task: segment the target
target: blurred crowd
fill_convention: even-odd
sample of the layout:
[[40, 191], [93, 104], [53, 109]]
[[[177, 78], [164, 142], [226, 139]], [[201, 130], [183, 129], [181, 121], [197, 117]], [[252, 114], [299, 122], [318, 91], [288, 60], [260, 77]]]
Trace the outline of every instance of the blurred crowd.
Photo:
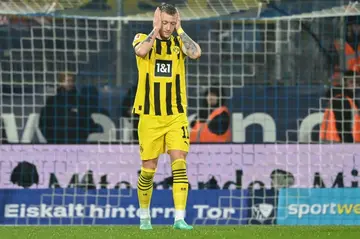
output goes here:
[[[360, 142], [360, 110], [359, 112], [360, 101], [360, 23], [357, 16], [346, 17], [347, 23], [345, 31], [346, 35], [345, 41], [342, 42], [340, 39], [335, 39], [333, 46], [333, 61], [334, 73], [332, 79], [332, 86], [328, 91], [325, 96], [328, 101], [325, 110], [323, 120], [321, 124], [319, 137], [321, 143], [356, 143]], [[345, 60], [341, 63], [340, 58]]]
[[[41, 110], [39, 121], [39, 128], [47, 143], [52, 144], [85, 144], [92, 133], [103, 132], [102, 127], [95, 122], [92, 116], [97, 113], [109, 116], [109, 112], [99, 105], [99, 93], [96, 87], [92, 86], [83, 87], [79, 92], [76, 86], [76, 76], [66, 73], [61, 73], [58, 77], [58, 87], [55, 95], [47, 98], [45, 106]], [[230, 119], [230, 113], [224, 99], [225, 94], [224, 89], [218, 86], [214, 86], [204, 90], [202, 95], [199, 110], [188, 117], [191, 121], [189, 127], [191, 142], [195, 143], [208, 142], [231, 142]], [[131, 132], [130, 141], [134, 143], [138, 141], [137, 129], [138, 123], [138, 116], [132, 113], [133, 102], [136, 94], [136, 85], [129, 87], [122, 102], [121, 111], [121, 116], [129, 123], [122, 126], [128, 128], [127, 130]]]

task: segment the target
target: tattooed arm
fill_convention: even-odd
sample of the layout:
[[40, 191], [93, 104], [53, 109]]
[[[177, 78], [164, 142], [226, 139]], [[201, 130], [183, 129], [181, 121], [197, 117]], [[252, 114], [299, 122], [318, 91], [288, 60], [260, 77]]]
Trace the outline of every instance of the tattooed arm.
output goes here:
[[201, 55], [201, 50], [200, 46], [187, 35], [184, 31], [181, 26], [181, 20], [179, 11], [177, 9], [177, 21], [176, 28], [177, 32], [181, 39], [183, 43], [182, 50], [184, 53], [192, 59], [196, 59], [200, 57]]
[[182, 50], [184, 53], [192, 59], [196, 59], [200, 57], [201, 55], [201, 49], [199, 45], [194, 41], [181, 29], [178, 30], [179, 34], [179, 35], [183, 43]]
[[157, 35], [159, 34], [160, 29], [162, 25], [161, 18], [161, 12], [159, 8], [157, 8], [154, 13], [153, 26], [154, 27], [152, 31], [146, 38], [146, 39], [141, 42], [135, 44], [135, 54], [141, 57], [145, 57], [148, 53], [152, 47]]
[[135, 47], [135, 51], [136, 55], [141, 57], [145, 57], [152, 47], [158, 33], [158, 29], [157, 31], [155, 27], [152, 32], [146, 37], [146, 39], [141, 42], [138, 43]]

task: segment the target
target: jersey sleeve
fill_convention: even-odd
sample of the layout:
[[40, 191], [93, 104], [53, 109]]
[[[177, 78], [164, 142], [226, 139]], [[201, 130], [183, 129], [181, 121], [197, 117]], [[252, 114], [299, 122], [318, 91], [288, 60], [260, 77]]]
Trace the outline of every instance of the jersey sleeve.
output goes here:
[[147, 36], [146, 34], [139, 33], [135, 35], [134, 39], [132, 44], [134, 48], [140, 43], [145, 40]]

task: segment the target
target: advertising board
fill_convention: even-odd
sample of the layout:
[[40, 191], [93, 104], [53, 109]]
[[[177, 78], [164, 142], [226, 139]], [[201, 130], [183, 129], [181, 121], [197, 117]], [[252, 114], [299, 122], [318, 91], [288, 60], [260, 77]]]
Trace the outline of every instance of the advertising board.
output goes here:
[[277, 223], [281, 225], [360, 225], [360, 203], [359, 199], [360, 195], [360, 190], [352, 188], [338, 188], [308, 189], [304, 188], [300, 189], [290, 188], [292, 189], [281, 189], [279, 193], [278, 216]]
[[[120, 224], [122, 225], [139, 223], [139, 215], [137, 193], [135, 189], [127, 190], [106, 190], [102, 189], [98, 190], [85, 190], [84, 189], [39, 189], [29, 190], [25, 189], [15, 190], [4, 189], [0, 190], [0, 224], [31, 225], [60, 225], [69, 224], [73, 225], [96, 224]], [[248, 210], [247, 202], [248, 194], [247, 190], [238, 190], [234, 191], [224, 190], [193, 190], [189, 192], [186, 216], [186, 220], [191, 224], [210, 225], [215, 224], [219, 225], [224, 224], [245, 224], [247, 216]], [[172, 192], [169, 190], [156, 190], [153, 195], [150, 212], [153, 224], [172, 224], [174, 219], [174, 211], [172, 197]]]
[[[187, 170], [191, 189], [229, 189], [240, 188], [247, 189], [264, 187], [269, 188], [294, 187], [302, 188], [325, 187], [358, 187], [358, 170], [360, 166], [360, 156], [356, 153], [360, 151], [360, 146], [354, 145], [279, 145], [210, 144], [206, 145], [192, 145], [187, 160]], [[33, 188], [66, 187], [84, 182], [91, 188], [135, 188], [137, 184], [138, 172], [141, 166], [138, 150], [138, 146], [129, 145], [9, 145], [1, 145], [0, 150], [0, 188]], [[171, 184], [171, 172], [170, 161], [167, 155], [162, 155], [160, 159], [154, 180], [156, 189], [167, 189]]]

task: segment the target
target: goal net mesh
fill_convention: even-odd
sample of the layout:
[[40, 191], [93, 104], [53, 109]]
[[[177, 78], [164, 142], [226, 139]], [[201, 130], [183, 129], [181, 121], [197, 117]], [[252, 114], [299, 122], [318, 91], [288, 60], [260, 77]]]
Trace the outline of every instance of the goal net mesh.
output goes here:
[[[135, 193], [140, 160], [138, 154], [136, 125], [138, 119], [130, 114], [137, 80], [137, 67], [131, 42], [137, 33], [149, 33], [152, 28], [153, 9], [157, 5], [150, 0], [142, 9], [137, 1], [124, 1], [120, 7], [116, 1], [63, 0], [51, 1], [14, 0], [0, 2], [0, 142], [0, 188], [15, 188], [50, 189], [42, 195], [39, 203], [34, 205], [24, 203], [8, 208], [9, 224], [91, 224], [106, 223], [105, 218], [128, 217], [130, 223], [137, 223]], [[188, 173], [191, 190], [198, 189], [232, 189], [223, 194], [219, 193], [217, 205], [199, 205], [191, 201], [190, 206], [196, 209], [191, 222], [197, 224], [217, 224], [272, 223], [277, 219], [278, 188], [349, 187], [356, 186], [358, 161], [356, 145], [320, 144], [319, 130], [330, 96], [326, 93], [332, 86], [343, 87], [342, 71], [346, 70], [346, 55], [338, 52], [334, 46], [337, 41], [344, 52], [350, 24], [359, 20], [360, 8], [358, 2], [322, 1], [312, 4], [310, 0], [287, 4], [280, 1], [248, 0], [179, 0], [174, 2], [181, 12], [183, 29], [202, 47], [202, 57], [197, 60], [187, 60], [186, 65], [190, 124], [199, 114], [208, 111], [206, 91], [213, 86], [219, 90], [219, 98], [233, 113], [231, 119], [232, 144], [211, 145], [193, 144], [188, 156]], [[50, 98], [60, 94], [59, 87], [63, 82], [65, 74], [73, 77], [84, 104], [75, 109], [78, 115], [71, 125], [62, 124], [64, 116], [52, 110], [71, 107], [72, 102], [64, 101], [54, 102], [45, 110]], [[168, 156], [162, 155], [154, 181], [158, 189], [171, 189], [171, 173]], [[172, 202], [168, 201], [169, 209], [154, 209], [151, 215], [173, 216]], [[46, 205], [52, 207], [52, 218], [41, 212]], [[295, 199], [301, 205], [301, 197], [286, 191], [287, 197]], [[42, 118], [48, 113], [52, 119], [50, 124]], [[49, 124], [56, 129], [48, 131]]]

